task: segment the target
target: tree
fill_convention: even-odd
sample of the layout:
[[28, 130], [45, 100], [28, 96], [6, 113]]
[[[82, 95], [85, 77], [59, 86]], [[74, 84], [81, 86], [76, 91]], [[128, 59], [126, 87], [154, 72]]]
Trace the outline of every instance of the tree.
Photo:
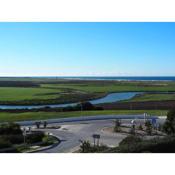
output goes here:
[[140, 124], [138, 128], [138, 129], [142, 131], [143, 129], [142, 125]]
[[37, 129], [39, 129], [41, 124], [41, 122], [35, 122]]
[[11, 135], [9, 134], [16, 135], [21, 135], [22, 133], [22, 131], [19, 124], [13, 123], [4, 123], [6, 124], [1, 124], [0, 127], [0, 135]]
[[47, 126], [47, 121], [43, 121], [45, 122], [43, 124], [45, 129]]
[[152, 133], [152, 125], [150, 121], [148, 119], [145, 123], [146, 131], [148, 135], [151, 135]]
[[167, 118], [163, 126], [164, 133], [165, 131], [168, 135], [175, 134], [175, 110], [170, 110], [167, 115]]
[[91, 145], [89, 141], [80, 141], [81, 143], [80, 148], [82, 153], [90, 152], [92, 148], [91, 149]]
[[89, 102], [83, 102], [77, 105], [78, 110], [79, 109], [82, 110], [94, 110], [95, 109], [94, 105]]
[[120, 120], [116, 119], [115, 121], [114, 132], [120, 132], [120, 128], [121, 124]]

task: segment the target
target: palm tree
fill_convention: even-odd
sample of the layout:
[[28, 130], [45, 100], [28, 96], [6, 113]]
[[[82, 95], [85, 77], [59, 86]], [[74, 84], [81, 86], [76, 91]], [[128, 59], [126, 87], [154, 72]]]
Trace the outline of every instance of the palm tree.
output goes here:
[[48, 121], [44, 121], [44, 125], [43, 123], [44, 127], [45, 128], [46, 128], [48, 123], [46, 122]]
[[151, 135], [152, 133], [152, 125], [150, 121], [148, 119], [145, 123], [146, 130], [147, 134]]
[[114, 132], [120, 132], [121, 121], [117, 119], [115, 121]]
[[39, 129], [41, 124], [41, 122], [35, 122], [37, 129]]

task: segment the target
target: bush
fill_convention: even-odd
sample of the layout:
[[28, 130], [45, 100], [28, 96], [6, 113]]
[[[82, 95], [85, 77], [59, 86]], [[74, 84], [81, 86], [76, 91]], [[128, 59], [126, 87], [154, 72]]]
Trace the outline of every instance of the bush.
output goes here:
[[96, 108], [89, 102], [83, 102], [79, 104], [78, 103], [77, 108], [80, 110], [93, 110]]
[[129, 137], [123, 140], [119, 145], [120, 146], [113, 149], [112, 149], [108, 152], [126, 153], [148, 153], [146, 152], [153, 153], [175, 153], [175, 136], [169, 137], [171, 136], [166, 136], [168, 137], [160, 138], [158, 137], [153, 139], [147, 140], [143, 140], [136, 137], [135, 138]]
[[31, 144], [39, 142], [43, 142], [42, 141], [45, 135], [43, 132], [34, 132], [32, 133], [28, 135], [27, 135], [26, 139], [27, 143]]
[[138, 128], [138, 129], [142, 131], [143, 129], [142, 125], [140, 124]]
[[152, 125], [150, 121], [148, 119], [145, 123], [146, 131], [148, 135], [151, 135], [152, 133]]
[[42, 143], [43, 141], [42, 146], [48, 146], [53, 144], [56, 143], [56, 138], [55, 138], [51, 136], [45, 136], [44, 138], [43, 136]]
[[80, 152], [83, 153], [94, 153], [103, 152], [108, 149], [105, 145], [97, 146], [92, 146], [89, 141], [82, 141], [80, 147]]
[[120, 130], [121, 122], [119, 120], [115, 120], [114, 132], [120, 132]]
[[175, 134], [175, 110], [170, 110], [167, 115], [167, 118], [163, 126], [163, 131], [167, 133], [168, 135], [173, 134]]
[[22, 135], [22, 131], [19, 124], [13, 123], [6, 123], [8, 124], [4, 124], [0, 125], [0, 135]]
[[23, 135], [4, 135], [0, 136], [0, 138], [2, 138], [4, 140], [8, 141], [12, 144], [19, 144], [23, 143], [24, 140]]
[[131, 135], [132, 136], [129, 136], [122, 140], [119, 144], [119, 146], [128, 145], [128, 146], [131, 145], [141, 142], [143, 140], [139, 137], [135, 136]]
[[0, 149], [8, 148], [12, 147], [12, 144], [8, 141], [2, 138], [0, 138]]
[[0, 139], [2, 143], [6, 143], [2, 145], [6, 145], [8, 148], [8, 145], [16, 144], [20, 144], [23, 143], [23, 138], [22, 131], [20, 127], [21, 126], [15, 123], [8, 123], [4, 124], [1, 124], [0, 127]]

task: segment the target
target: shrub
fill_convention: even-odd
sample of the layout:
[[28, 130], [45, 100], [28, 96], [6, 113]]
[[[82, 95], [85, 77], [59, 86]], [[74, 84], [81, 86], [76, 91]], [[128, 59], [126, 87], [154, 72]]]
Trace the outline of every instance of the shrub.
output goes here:
[[27, 135], [26, 139], [27, 143], [31, 144], [39, 142], [42, 142], [42, 140], [45, 135], [43, 132], [34, 132], [32, 133], [28, 135]]
[[151, 135], [152, 133], [152, 125], [150, 121], [148, 119], [145, 123], [146, 130], [147, 134]]
[[142, 131], [143, 129], [142, 125], [140, 124], [138, 128], [138, 129]]
[[44, 138], [43, 136], [42, 142], [44, 142], [40, 145], [44, 146], [48, 146], [53, 144], [57, 142], [58, 140], [59, 142], [59, 140], [51, 136], [45, 136]]
[[170, 110], [167, 115], [167, 118], [163, 126], [164, 133], [165, 131], [168, 135], [172, 134], [175, 134], [175, 110]]
[[0, 135], [22, 135], [22, 131], [19, 124], [13, 123], [6, 123], [8, 124], [4, 124], [0, 125]]
[[77, 108], [80, 110], [93, 110], [96, 108], [89, 102], [83, 102], [79, 104], [78, 103]]
[[4, 135], [0, 136], [0, 138], [1, 138], [8, 141], [12, 144], [19, 144], [23, 143], [24, 139], [22, 135]]
[[131, 135], [132, 136], [129, 136], [122, 140], [119, 144], [119, 146], [126, 145], [131, 145], [142, 141], [143, 140], [139, 137]]
[[114, 148], [109, 151], [109, 152], [126, 153], [162, 153], [175, 153], [175, 136], [166, 136], [168, 137], [160, 138], [159, 137], [148, 140], [141, 140], [136, 137], [128, 137], [122, 141], [119, 145], [119, 147]]
[[10, 142], [3, 138], [0, 138], [0, 149], [9, 148], [13, 145], [10, 143]]
[[105, 145], [97, 146], [92, 146], [89, 141], [82, 141], [80, 147], [80, 152], [83, 153], [94, 153], [103, 152], [108, 149]]
[[121, 122], [119, 120], [115, 120], [114, 132], [120, 132], [120, 130]]

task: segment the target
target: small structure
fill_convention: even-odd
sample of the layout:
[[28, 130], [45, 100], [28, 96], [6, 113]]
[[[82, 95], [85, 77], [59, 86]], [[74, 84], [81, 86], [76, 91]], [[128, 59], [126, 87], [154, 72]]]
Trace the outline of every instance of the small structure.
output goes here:
[[[92, 136], [94, 140], [94, 148], [96, 145], [99, 146], [99, 141], [101, 136], [98, 134], [93, 134]], [[97, 140], [97, 145], [96, 142], [96, 138]]]

